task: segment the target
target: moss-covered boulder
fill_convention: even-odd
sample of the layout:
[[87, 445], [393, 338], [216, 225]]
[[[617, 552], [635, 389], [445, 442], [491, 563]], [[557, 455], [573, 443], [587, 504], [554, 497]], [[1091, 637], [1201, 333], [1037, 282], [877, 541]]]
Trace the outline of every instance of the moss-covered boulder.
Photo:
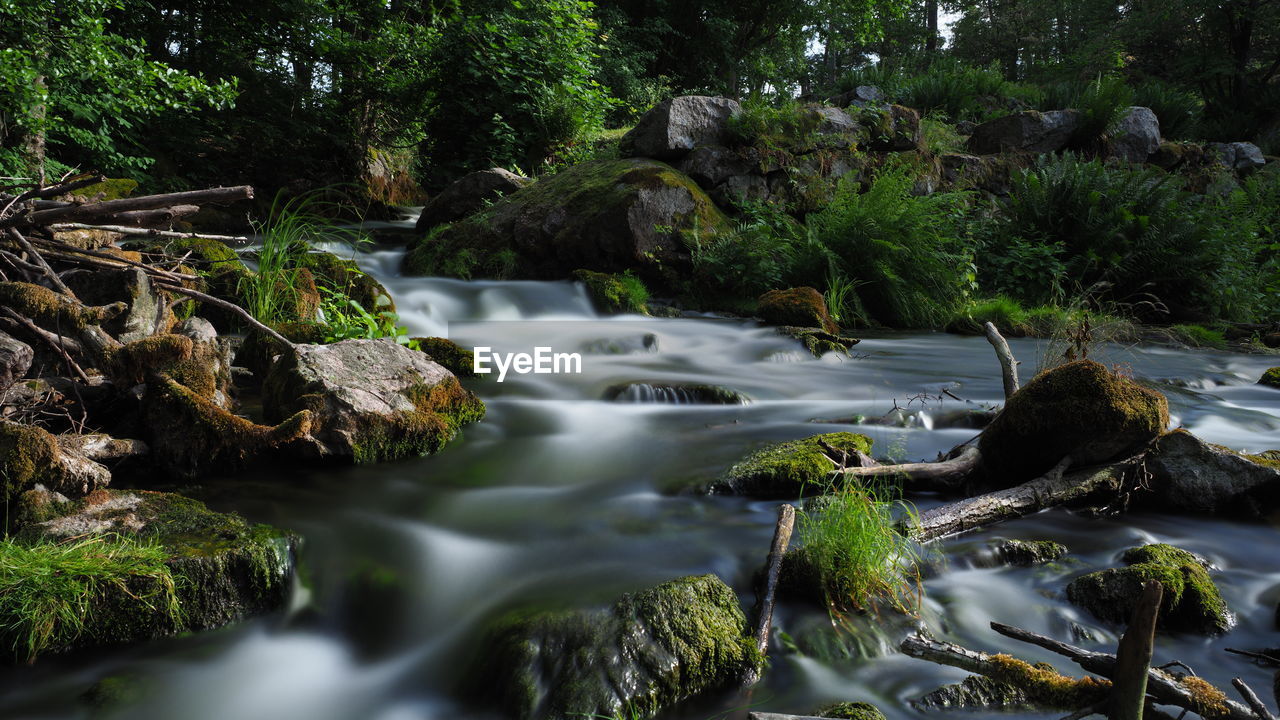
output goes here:
[[467, 423], [478, 420], [484, 415], [484, 404], [470, 392], [462, 388], [455, 376], [427, 355], [385, 340], [349, 340], [329, 345], [296, 345], [277, 360], [263, 383], [263, 405], [267, 421], [278, 421], [293, 413], [309, 411], [315, 422], [304, 442], [307, 454], [319, 459], [347, 460], [362, 463], [425, 455], [440, 450]]
[[[135, 642], [185, 631], [216, 628], [246, 616], [282, 608], [292, 581], [294, 536], [270, 526], [250, 524], [237, 515], [212, 512], [200, 502], [172, 494], [129, 490], [98, 490], [76, 502], [47, 493], [44, 514], [52, 518], [22, 526], [4, 554], [12, 561], [5, 571], [30, 577], [5, 576], [21, 588], [5, 588], [26, 600], [20, 613], [8, 600], [0, 602], [0, 642], [30, 654], [57, 653], [91, 646]], [[77, 622], [52, 610], [64, 606]], [[49, 573], [63, 579], [57, 583], [47, 581]], [[82, 595], [71, 594], [76, 587], [85, 589]]]
[[808, 438], [767, 445], [732, 466], [705, 488], [708, 492], [773, 498], [790, 498], [821, 493], [828, 487], [830, 473], [837, 468], [823, 448], [822, 442], [843, 452], [870, 454], [873, 440], [864, 435], [845, 432], [838, 432], [812, 436]]
[[869, 144], [872, 149], [892, 151], [906, 151], [921, 150], [923, 146], [919, 111], [904, 106], [894, 104], [881, 108], [864, 107], [858, 117], [870, 132]]
[[645, 717], [699, 693], [733, 684], [761, 663], [735, 593], [716, 576], [708, 575], [680, 578], [634, 595], [626, 595], [607, 611], [515, 612], [492, 625], [483, 655], [472, 675], [477, 694], [498, 701], [507, 715], [522, 720], [615, 717], [626, 711]]
[[59, 443], [58, 438], [42, 428], [0, 418], [0, 502], [7, 513], [11, 501], [23, 493], [39, 485], [77, 498], [109, 484], [112, 475], [106, 467]]
[[1145, 463], [1151, 477], [1145, 484], [1146, 491], [1135, 495], [1134, 500], [1139, 504], [1157, 508], [1199, 514], [1216, 514], [1255, 519], [1265, 518], [1273, 514], [1280, 500], [1280, 459], [1274, 451], [1253, 455], [1240, 453], [1226, 447], [1204, 442], [1186, 430], [1180, 429], [1161, 436], [1156, 442]]
[[381, 283], [361, 270], [353, 259], [339, 257], [333, 253], [314, 251], [298, 256], [295, 267], [308, 269], [316, 285], [339, 293], [356, 302], [363, 308], [371, 313], [384, 311], [395, 312], [396, 308], [392, 296]]
[[812, 327], [788, 326], [775, 327], [776, 333], [798, 340], [805, 348], [811, 354], [815, 357], [820, 357], [829, 352], [833, 352], [844, 355], [849, 355], [849, 350], [860, 341], [859, 339], [828, 332]]
[[1008, 487], [1044, 474], [1069, 454], [1076, 467], [1108, 461], [1137, 450], [1159, 436], [1169, 423], [1168, 404], [1164, 396], [1089, 360], [1078, 360], [1039, 374], [1008, 399], [1004, 409], [985, 430], [978, 443], [988, 484], [996, 487]]
[[690, 383], [625, 383], [611, 386], [604, 391], [603, 399], [615, 402], [628, 403], [696, 404], [705, 405], [742, 405], [749, 404], [750, 398], [737, 390], [717, 385]]
[[571, 275], [574, 280], [583, 283], [588, 295], [597, 311], [607, 314], [631, 313], [636, 314], [648, 314], [647, 307], [649, 294], [642, 281], [630, 273], [616, 274], [599, 273], [579, 268]]
[[784, 326], [793, 326], [813, 328], [821, 328], [825, 333], [836, 334], [839, 329], [829, 316], [825, 300], [819, 291], [811, 287], [798, 287], [789, 289], [768, 291], [759, 297], [756, 314], [767, 323]]
[[913, 708], [923, 711], [952, 709], [965, 710], [979, 710], [986, 709], [1006, 711], [1043, 709], [1031, 700], [1023, 689], [1013, 684], [1002, 682], [983, 676], [969, 676], [960, 683], [947, 685], [932, 691], [911, 702]]
[[1103, 621], [1118, 624], [1129, 622], [1146, 581], [1155, 580], [1162, 584], [1164, 591], [1157, 627], [1168, 631], [1210, 634], [1225, 632], [1232, 625], [1232, 617], [1203, 560], [1190, 552], [1165, 544], [1153, 544], [1129, 549], [1121, 557], [1128, 566], [1090, 573], [1075, 579], [1067, 586], [1067, 597], [1070, 602], [1087, 610]]
[[406, 275], [503, 276], [559, 280], [579, 268], [608, 273], [634, 271], [645, 280], [673, 287], [691, 266], [689, 246], [693, 239], [729, 230], [730, 222], [699, 187], [686, 176], [662, 162], [635, 158], [586, 162], [528, 186], [468, 218], [438, 230], [412, 245], [402, 264]]
[[437, 337], [413, 338], [417, 341], [419, 351], [426, 353], [430, 359], [444, 367], [458, 377], [475, 377], [473, 351], [469, 350], [446, 338]]
[[842, 720], [887, 720], [886, 716], [873, 704], [861, 702], [842, 702], [821, 707], [813, 714], [817, 717], [826, 718], [834, 718]]
[[997, 564], [1025, 567], [1053, 562], [1067, 555], [1069, 549], [1060, 543], [1048, 540], [1032, 541], [1006, 539], [994, 543], [989, 547]]
[[1258, 381], [1258, 384], [1274, 388], [1280, 389], [1280, 367], [1273, 367], [1264, 372]]
[[422, 210], [416, 223], [416, 231], [425, 232], [435, 227], [462, 219], [483, 208], [486, 204], [497, 200], [506, 195], [514, 193], [532, 182], [529, 178], [523, 177], [501, 168], [492, 168], [472, 172], [456, 180], [428, 201]]

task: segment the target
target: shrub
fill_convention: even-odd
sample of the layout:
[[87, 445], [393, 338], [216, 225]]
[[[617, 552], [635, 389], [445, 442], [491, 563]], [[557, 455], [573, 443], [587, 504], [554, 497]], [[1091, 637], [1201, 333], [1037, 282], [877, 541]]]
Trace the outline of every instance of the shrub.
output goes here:
[[1173, 140], [1185, 140], [1195, 136], [1202, 111], [1202, 104], [1198, 96], [1193, 93], [1159, 81], [1147, 80], [1137, 86], [1134, 92], [1133, 104], [1151, 109], [1158, 118], [1162, 137]]
[[935, 63], [924, 73], [902, 81], [894, 93], [895, 99], [900, 103], [918, 110], [923, 114], [938, 113], [952, 122], [989, 119], [1000, 113], [993, 113], [990, 109], [994, 101], [998, 102], [1014, 93], [1012, 84], [1005, 80], [1003, 73], [995, 66], [975, 67], [953, 62], [940, 61]]
[[818, 277], [825, 277], [833, 260], [832, 252], [805, 227], [775, 207], [761, 204], [748, 204], [742, 208], [743, 219], [732, 232], [703, 237], [695, 233], [688, 238], [692, 254], [693, 273], [688, 290], [689, 294], [703, 299], [722, 298], [754, 298], [766, 291], [811, 283]]
[[857, 297], [871, 318], [894, 327], [937, 327], [950, 319], [961, 305], [974, 280], [969, 249], [959, 235], [964, 196], [957, 193], [942, 193], [926, 196], [913, 195], [914, 179], [908, 167], [896, 165], [881, 170], [864, 194], [857, 183], [846, 180], [840, 184], [830, 205], [807, 219], [812, 232], [838, 259], [840, 271], [855, 284]]
[[792, 101], [784, 101], [779, 104], [773, 104], [758, 95], [752, 95], [741, 104], [742, 111], [729, 118], [728, 125], [731, 141], [744, 145], [751, 145], [768, 150], [792, 150], [814, 146], [816, 138], [816, 133], [821, 123], [821, 116], [805, 105]]

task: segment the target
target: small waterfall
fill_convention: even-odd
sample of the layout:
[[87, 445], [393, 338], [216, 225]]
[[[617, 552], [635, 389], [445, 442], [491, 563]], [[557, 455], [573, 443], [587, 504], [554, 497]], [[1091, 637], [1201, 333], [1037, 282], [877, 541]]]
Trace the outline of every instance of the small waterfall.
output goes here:
[[667, 404], [678, 405], [749, 405], [750, 399], [741, 393], [724, 387], [709, 385], [691, 385], [640, 383], [631, 383], [610, 387], [605, 394], [605, 399], [621, 403]]

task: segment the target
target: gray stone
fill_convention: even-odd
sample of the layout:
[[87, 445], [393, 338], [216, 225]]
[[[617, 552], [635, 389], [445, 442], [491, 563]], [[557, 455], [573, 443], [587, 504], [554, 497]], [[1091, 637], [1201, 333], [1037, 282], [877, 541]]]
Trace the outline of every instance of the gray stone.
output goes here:
[[1224, 447], [1208, 444], [1186, 431], [1175, 431], [1158, 438], [1145, 463], [1152, 478], [1147, 482], [1150, 492], [1137, 495], [1136, 500], [1162, 508], [1204, 514], [1221, 514], [1264, 519], [1272, 513], [1280, 496], [1280, 460], [1267, 455], [1245, 456]]
[[822, 118], [816, 132], [820, 134], [846, 134], [857, 133], [861, 126], [846, 112], [840, 108], [830, 107], [818, 107], [813, 110]]
[[701, 96], [681, 96], [663, 101], [643, 115], [632, 130], [623, 137], [621, 146], [624, 157], [642, 157], [666, 160], [678, 159], [700, 144], [725, 144], [729, 118], [742, 111], [739, 103], [728, 98]]
[[1022, 689], [1008, 683], [1004, 683], [982, 676], [970, 676], [960, 683], [947, 685], [933, 691], [910, 703], [914, 709], [925, 711], [930, 710], [961, 709], [968, 710], [995, 709], [1008, 711], [1013, 710], [1031, 710], [1037, 707]]
[[755, 174], [731, 176], [713, 190], [711, 197], [720, 205], [741, 205], [749, 203], [758, 203], [767, 201], [771, 195], [769, 184], [765, 176]]
[[484, 207], [485, 203], [513, 193], [529, 184], [531, 180], [500, 168], [493, 168], [470, 173], [455, 181], [434, 197], [424, 206], [415, 226], [418, 231], [426, 231], [436, 226], [456, 221], [472, 214]]
[[1049, 153], [1064, 149], [1081, 121], [1081, 113], [1076, 110], [1060, 110], [1043, 112], [1028, 110], [992, 120], [975, 127], [967, 145], [971, 152], [981, 155], [1012, 151], [1022, 151], [1038, 153]]
[[757, 169], [757, 163], [750, 153], [715, 145], [704, 145], [696, 148], [686, 155], [676, 167], [687, 175], [705, 190], [709, 191], [733, 176], [750, 174]]
[[1210, 143], [1207, 147], [1212, 157], [1216, 157], [1219, 163], [1230, 169], [1238, 171], [1249, 171], [1266, 165], [1266, 160], [1261, 151], [1256, 145], [1246, 142], [1234, 142], [1230, 143]]
[[1144, 163], [1160, 146], [1161, 141], [1159, 121], [1154, 112], [1148, 108], [1133, 106], [1128, 109], [1118, 122], [1111, 141], [1111, 148], [1113, 156], [1135, 163]]
[[219, 337], [212, 323], [202, 317], [192, 316], [180, 322], [174, 329], [174, 333], [189, 337], [195, 342], [213, 342]]
[[15, 382], [24, 377], [30, 368], [34, 357], [34, 352], [30, 346], [3, 332], [0, 332], [0, 391], [6, 390]]
[[127, 343], [163, 332], [168, 328], [172, 320], [167, 304], [159, 297], [148, 275], [140, 268], [131, 268], [121, 272], [124, 276], [124, 288], [128, 298], [128, 309], [116, 337], [121, 343]]

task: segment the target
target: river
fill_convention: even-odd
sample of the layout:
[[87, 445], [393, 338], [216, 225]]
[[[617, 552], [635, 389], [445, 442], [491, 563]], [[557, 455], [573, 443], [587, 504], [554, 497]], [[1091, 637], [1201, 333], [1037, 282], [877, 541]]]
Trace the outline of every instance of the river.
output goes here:
[[[473, 281], [397, 277], [400, 251], [378, 250], [360, 255], [361, 265], [388, 285], [413, 335], [447, 335], [462, 344], [528, 352], [538, 345], [583, 355], [581, 374], [532, 374], [464, 381], [487, 402], [488, 416], [437, 456], [374, 466], [251, 474], [183, 489], [215, 507], [295, 530], [304, 537], [298, 585], [289, 611], [207, 633], [7, 668], [0, 680], [0, 717], [11, 719], [110, 717], [134, 720], [417, 720], [497, 717], [456, 690], [481, 646], [482, 624], [507, 609], [528, 606], [602, 607], [625, 593], [688, 574], [716, 573], [751, 606], [751, 577], [767, 555], [777, 503], [673, 493], [672, 489], [713, 476], [759, 444], [848, 429], [873, 436], [877, 454], [925, 460], [972, 436], [973, 430], [935, 427], [934, 419], [951, 410], [997, 403], [1002, 393], [997, 361], [984, 339], [943, 334], [867, 334], [852, 358], [811, 358], [794, 343], [753, 322], [713, 318], [598, 317], [581, 288], [570, 283]], [[1170, 542], [1208, 557], [1239, 625], [1223, 638], [1160, 635], [1155, 657], [1184, 662], [1222, 688], [1239, 675], [1261, 692], [1271, 686], [1271, 673], [1223, 652], [1223, 647], [1280, 647], [1274, 612], [1280, 596], [1280, 561], [1274, 526], [1145, 514], [1097, 519], [1050, 511], [941, 543], [933, 559], [946, 568], [927, 575], [922, 619], [937, 636], [977, 649], [1008, 652], [1031, 660], [1062, 660], [992, 633], [987, 624], [994, 619], [1102, 650], [1114, 648], [1115, 631], [1065, 602], [1065, 583], [1083, 572], [1115, 565], [1121, 549], [1145, 542]], [[891, 718], [920, 717], [906, 701], [966, 674], [894, 654], [896, 639], [874, 618], [861, 622], [856, 641], [835, 643], [822, 610], [783, 605], [774, 620], [779, 632], [765, 677], [752, 692], [703, 697], [663, 717], [702, 720], [739, 707], [803, 714], [828, 701], [873, 701]], [[1206, 351], [1106, 346], [1095, 349], [1096, 358], [1123, 367], [1168, 394], [1174, 422], [1211, 441], [1254, 452], [1280, 446], [1280, 393], [1251, 384], [1276, 359]], [[602, 399], [611, 385], [654, 382], [711, 383], [746, 393], [746, 405], [616, 402]], [[964, 559], [995, 537], [1059, 540], [1071, 550], [1070, 561], [1040, 568], [979, 568]], [[94, 714], [78, 697], [102, 678], [124, 678], [135, 695], [110, 711]], [[812, 424], [812, 419], [885, 416], [896, 405], [910, 411], [899, 425]], [[1048, 350], [1042, 341], [1012, 340], [1025, 377]], [[921, 509], [940, 501], [918, 496]]]

